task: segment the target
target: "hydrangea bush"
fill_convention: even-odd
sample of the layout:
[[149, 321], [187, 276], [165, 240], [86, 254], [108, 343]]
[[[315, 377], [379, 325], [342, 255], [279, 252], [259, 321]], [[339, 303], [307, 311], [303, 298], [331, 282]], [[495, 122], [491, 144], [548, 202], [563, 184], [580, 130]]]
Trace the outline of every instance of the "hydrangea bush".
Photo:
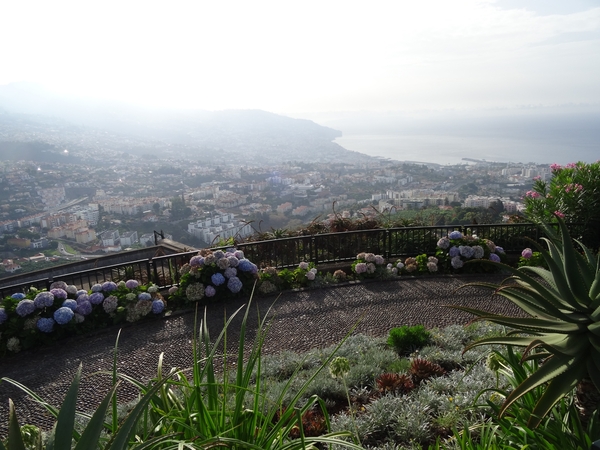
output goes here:
[[479, 238], [475, 235], [464, 234], [459, 231], [452, 231], [449, 235], [438, 240], [436, 254], [439, 264], [439, 269], [448, 273], [475, 272], [484, 272], [496, 269], [493, 266], [485, 264], [471, 264], [465, 265], [466, 261], [483, 260], [490, 260], [496, 262], [502, 262], [505, 258], [505, 253], [502, 247], [496, 245], [491, 240]]
[[142, 285], [134, 279], [117, 283], [110, 281], [94, 285], [88, 290], [79, 289], [75, 286], [59, 281], [52, 283], [49, 291], [42, 291], [32, 288], [26, 294], [19, 292], [0, 300], [0, 355], [10, 352], [15, 353], [23, 349], [31, 348], [47, 342], [116, 324], [126, 321], [133, 322], [151, 314], [158, 315], [163, 313], [167, 304], [155, 285]]
[[299, 264], [297, 268], [292, 270], [287, 268], [278, 271], [275, 267], [264, 267], [260, 272], [259, 277], [260, 281], [258, 289], [260, 293], [267, 294], [278, 291], [305, 287], [309, 287], [319, 282], [322, 278], [314, 264], [303, 261]]
[[382, 278], [388, 274], [388, 269], [383, 256], [370, 253], [361, 252], [357, 256], [351, 267], [353, 272], [358, 279], [375, 278]]
[[250, 294], [255, 281], [258, 277], [258, 267], [253, 263], [244, 257], [243, 252], [233, 248], [226, 251], [219, 250], [215, 251], [207, 250], [202, 250], [196, 255], [190, 258], [189, 263], [181, 267], [180, 272], [181, 277], [179, 286], [172, 289], [169, 293], [173, 298], [187, 303], [217, 301], [233, 297], [243, 293]]

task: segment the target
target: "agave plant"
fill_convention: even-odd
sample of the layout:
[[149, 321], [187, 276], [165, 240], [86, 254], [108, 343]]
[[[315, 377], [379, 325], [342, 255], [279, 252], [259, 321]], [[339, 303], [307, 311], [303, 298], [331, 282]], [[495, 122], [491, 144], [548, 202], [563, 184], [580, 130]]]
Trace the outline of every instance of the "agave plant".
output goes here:
[[519, 384], [506, 398], [499, 412], [501, 417], [515, 401], [537, 387], [545, 386], [545, 392], [538, 400], [529, 419], [529, 426], [535, 428], [543, 418], [561, 398], [573, 390], [581, 380], [590, 378], [596, 388], [600, 390], [600, 258], [578, 241], [579, 251], [573, 242], [564, 221], [558, 218], [560, 234], [556, 233], [549, 225], [543, 224], [549, 239], [544, 238], [548, 251], [536, 244], [549, 268], [527, 266], [518, 268], [496, 263], [513, 274], [500, 285], [488, 283], [473, 283], [469, 284], [494, 289], [495, 293], [506, 298], [522, 309], [529, 317], [509, 317], [467, 307], [451, 306], [478, 316], [478, 320], [485, 320], [509, 327], [515, 330], [507, 336], [483, 339], [470, 344], [464, 351], [480, 345], [499, 344], [525, 347], [522, 361], [535, 360], [541, 363], [538, 369]]

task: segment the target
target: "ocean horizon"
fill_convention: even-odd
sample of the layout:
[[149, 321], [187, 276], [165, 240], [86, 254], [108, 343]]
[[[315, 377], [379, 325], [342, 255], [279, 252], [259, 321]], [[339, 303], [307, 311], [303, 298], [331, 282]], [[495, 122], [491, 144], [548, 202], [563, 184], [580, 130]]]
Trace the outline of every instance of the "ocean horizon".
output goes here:
[[465, 158], [506, 163], [564, 164], [580, 161], [591, 163], [600, 159], [600, 143], [594, 140], [579, 139], [571, 137], [562, 139], [552, 138], [520, 138], [476, 136], [430, 135], [363, 135], [342, 136], [333, 141], [348, 150], [359, 152], [370, 156], [386, 158], [399, 161], [433, 163], [445, 165], [467, 164]]

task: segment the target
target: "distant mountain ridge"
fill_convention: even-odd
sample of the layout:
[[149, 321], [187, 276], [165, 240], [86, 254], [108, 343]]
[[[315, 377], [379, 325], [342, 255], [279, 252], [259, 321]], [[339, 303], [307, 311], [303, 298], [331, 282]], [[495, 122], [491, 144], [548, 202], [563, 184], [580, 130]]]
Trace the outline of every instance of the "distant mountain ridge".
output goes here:
[[[350, 158], [368, 161], [371, 157], [344, 149], [331, 141], [342, 135], [340, 131], [325, 127], [305, 119], [295, 119], [259, 110], [190, 111], [180, 110], [153, 110], [112, 103], [87, 102], [71, 99], [64, 99], [27, 85], [15, 84], [0, 87], [0, 121], [5, 123], [16, 116], [27, 115], [31, 121], [58, 120], [79, 127], [90, 128], [123, 137], [131, 136], [143, 141], [158, 150], [164, 145], [177, 147], [179, 152], [215, 157], [215, 151], [220, 151], [219, 157], [242, 157], [274, 162], [293, 159], [317, 161], [329, 161]], [[145, 144], [143, 151], [153, 153]], [[136, 152], [134, 147], [128, 151]]]

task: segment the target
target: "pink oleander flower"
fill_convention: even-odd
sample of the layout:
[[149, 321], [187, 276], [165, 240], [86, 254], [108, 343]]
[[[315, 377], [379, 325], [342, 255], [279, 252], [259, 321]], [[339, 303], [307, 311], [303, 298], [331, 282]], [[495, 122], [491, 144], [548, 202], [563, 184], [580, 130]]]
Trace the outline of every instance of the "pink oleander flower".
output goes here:
[[576, 163], [569, 163], [564, 167], [567, 168], [571, 168], [569, 169], [576, 168]]
[[533, 180], [536, 181], [541, 179], [541, 176], [537, 176], [533, 177]]
[[535, 199], [540, 197], [541, 196], [538, 192], [529, 190], [531, 191], [529, 191], [526, 192], [525, 197], [533, 198]]
[[553, 171], [557, 171], [563, 168], [558, 164], [554, 163], [550, 165], [551, 170]]
[[554, 211], [554, 214], [559, 217], [562, 218], [566, 217], [565, 216], [565, 214], [560, 211], [556, 210], [558, 211]]

